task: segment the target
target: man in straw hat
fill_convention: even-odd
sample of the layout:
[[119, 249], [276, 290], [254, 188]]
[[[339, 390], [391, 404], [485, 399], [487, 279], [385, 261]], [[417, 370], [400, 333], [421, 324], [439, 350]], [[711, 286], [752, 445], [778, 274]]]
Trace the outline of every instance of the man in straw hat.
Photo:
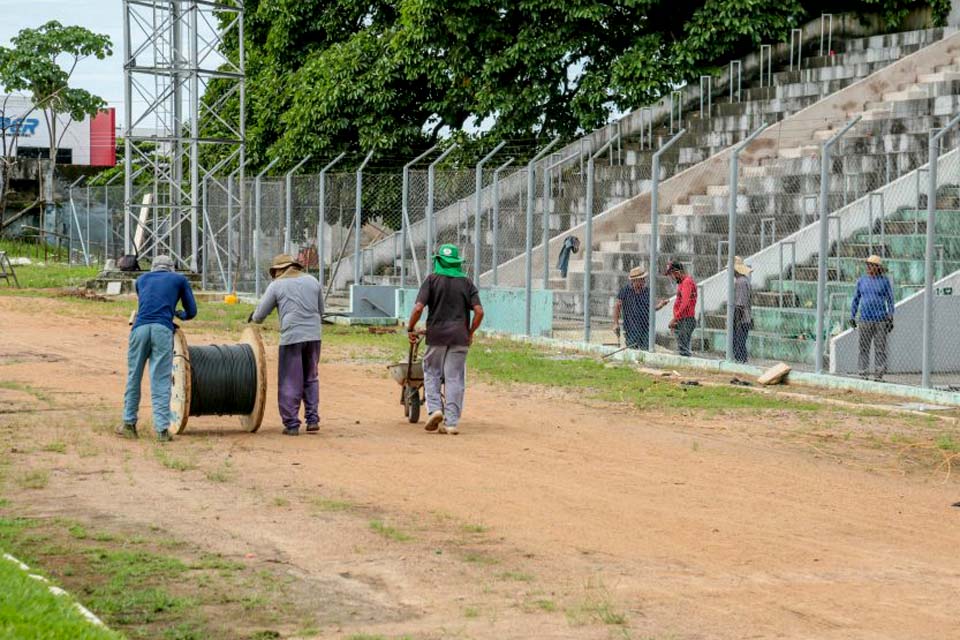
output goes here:
[[463, 406], [465, 387], [465, 367], [468, 350], [484, 315], [477, 288], [461, 269], [463, 261], [455, 245], [443, 244], [434, 257], [434, 273], [429, 275], [422, 284], [408, 322], [408, 334], [411, 344], [418, 340], [416, 326], [425, 308], [427, 308], [426, 337], [427, 349], [423, 359], [425, 392], [429, 416], [425, 430], [456, 435]]
[[[866, 260], [866, 273], [858, 279], [851, 305], [850, 325], [859, 330], [859, 372], [862, 378], [868, 378], [870, 366], [870, 349], [872, 344], [874, 351], [874, 368], [876, 380], [881, 381], [886, 372], [887, 360], [887, 335], [893, 328], [893, 319], [895, 304], [890, 280], [884, 275], [884, 269], [881, 257], [872, 254]], [[859, 322], [856, 318], [859, 309]]]
[[[153, 260], [151, 271], [139, 277], [135, 283], [138, 306], [129, 336], [127, 382], [124, 398], [123, 423], [117, 430], [117, 434], [129, 438], [139, 437], [136, 428], [143, 372], [148, 359], [150, 363], [150, 386], [154, 428], [160, 442], [173, 440], [168, 428], [171, 422], [169, 411], [172, 379], [174, 316], [185, 321], [196, 317], [197, 308], [191, 287], [186, 277], [174, 272], [174, 263], [168, 255], [157, 255]], [[177, 310], [178, 303], [182, 304], [182, 310]]]
[[620, 320], [622, 316], [622, 327], [625, 334], [625, 347], [644, 350], [648, 349], [649, 288], [647, 286], [647, 273], [641, 266], [631, 269], [628, 276], [629, 282], [620, 289], [617, 296], [613, 312], [613, 321], [614, 331], [619, 341], [621, 334], [621, 327]]
[[283, 435], [299, 436], [301, 403], [303, 405], [307, 433], [319, 431], [319, 396], [318, 363], [321, 351], [323, 299], [322, 287], [316, 278], [305, 272], [303, 266], [290, 255], [280, 254], [275, 257], [269, 270], [272, 280], [248, 321], [262, 323], [273, 309], [277, 307], [280, 323], [280, 338], [278, 372], [278, 397], [279, 411], [283, 425]]
[[749, 277], [753, 269], [745, 264], [740, 256], [736, 256], [734, 263], [735, 280], [734, 285], [734, 311], [733, 342], [734, 360], [739, 363], [746, 363], [748, 359], [747, 342], [749, 332], [752, 328], [752, 307], [751, 303], [752, 289]]

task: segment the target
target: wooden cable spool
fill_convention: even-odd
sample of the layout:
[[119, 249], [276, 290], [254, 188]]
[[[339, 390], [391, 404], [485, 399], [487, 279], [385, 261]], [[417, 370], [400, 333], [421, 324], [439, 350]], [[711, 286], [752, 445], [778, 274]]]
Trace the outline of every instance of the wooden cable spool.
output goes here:
[[194, 377], [197, 373], [191, 363], [191, 355], [186, 336], [182, 328], [178, 328], [174, 333], [174, 348], [173, 377], [171, 397], [171, 420], [170, 431], [174, 434], [179, 434], [185, 431], [190, 415], [238, 415], [241, 426], [247, 432], [256, 432], [262, 423], [266, 397], [266, 359], [265, 350], [259, 330], [255, 327], [247, 327], [243, 331], [239, 345], [248, 345], [252, 351], [255, 369], [255, 382], [247, 392], [251, 394], [249, 401], [252, 410], [248, 413], [224, 413], [217, 411], [199, 414], [191, 412], [191, 400], [196, 382]]

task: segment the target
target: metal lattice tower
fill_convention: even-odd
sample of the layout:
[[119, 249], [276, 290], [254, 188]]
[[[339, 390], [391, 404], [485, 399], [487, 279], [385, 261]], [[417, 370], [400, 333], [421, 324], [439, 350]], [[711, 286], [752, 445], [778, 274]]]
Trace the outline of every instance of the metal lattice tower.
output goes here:
[[[216, 174], [226, 167], [238, 167], [241, 185], [245, 158], [245, 79], [243, 37], [243, 0], [123, 0], [125, 120], [123, 126], [125, 175], [124, 252], [145, 256], [168, 252], [181, 267], [197, 271], [201, 231], [207, 239], [200, 193], [211, 183], [224, 188]], [[224, 57], [226, 40], [239, 42], [237, 59]], [[215, 83], [216, 100], [203, 101], [204, 93]], [[225, 106], [236, 97], [240, 109]], [[209, 229], [209, 237], [215, 237], [217, 230]], [[212, 154], [212, 146], [224, 147]], [[238, 197], [242, 208], [242, 188]]]

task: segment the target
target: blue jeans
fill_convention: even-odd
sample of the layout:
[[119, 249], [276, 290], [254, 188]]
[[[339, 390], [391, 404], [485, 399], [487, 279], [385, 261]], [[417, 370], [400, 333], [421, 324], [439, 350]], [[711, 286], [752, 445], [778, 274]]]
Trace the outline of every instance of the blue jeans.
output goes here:
[[170, 411], [173, 347], [173, 331], [159, 324], [149, 324], [134, 328], [130, 333], [128, 348], [128, 375], [124, 399], [123, 422], [127, 424], [136, 424], [141, 394], [141, 382], [146, 361], [150, 361], [150, 386], [154, 428], [158, 433], [169, 428], [171, 422]]

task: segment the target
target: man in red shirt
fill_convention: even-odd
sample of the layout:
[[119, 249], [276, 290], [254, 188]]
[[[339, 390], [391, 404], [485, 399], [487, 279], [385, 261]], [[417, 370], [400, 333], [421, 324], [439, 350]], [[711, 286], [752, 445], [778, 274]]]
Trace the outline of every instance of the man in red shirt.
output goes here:
[[673, 317], [668, 326], [676, 333], [678, 355], [687, 357], [691, 356], [691, 345], [692, 335], [696, 325], [695, 317], [697, 298], [697, 286], [693, 278], [685, 272], [683, 265], [675, 260], [670, 260], [664, 275], [672, 276], [677, 283], [677, 289], [673, 312]]

